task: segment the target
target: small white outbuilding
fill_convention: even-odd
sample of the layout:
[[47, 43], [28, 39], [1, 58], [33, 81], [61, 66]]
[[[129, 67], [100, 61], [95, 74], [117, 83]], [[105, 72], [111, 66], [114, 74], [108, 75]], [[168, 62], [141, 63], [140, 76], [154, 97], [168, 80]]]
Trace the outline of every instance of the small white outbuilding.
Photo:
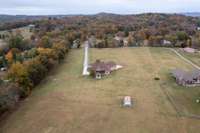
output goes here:
[[132, 98], [129, 96], [125, 96], [123, 100], [123, 106], [126, 107], [131, 107], [132, 105]]

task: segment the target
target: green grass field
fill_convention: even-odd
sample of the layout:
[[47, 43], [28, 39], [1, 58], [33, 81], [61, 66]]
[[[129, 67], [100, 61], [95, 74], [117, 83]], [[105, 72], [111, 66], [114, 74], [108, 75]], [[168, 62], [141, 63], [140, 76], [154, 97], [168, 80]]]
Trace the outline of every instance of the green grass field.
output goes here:
[[[17, 111], [13, 112], [7, 119], [2, 121], [0, 129], [4, 133], [90, 133], [170, 133], [199, 133], [200, 125], [200, 120], [184, 117], [179, 117], [176, 111], [163, 91], [163, 85], [170, 95], [175, 101], [177, 107], [184, 113], [200, 114], [200, 106], [194, 103], [194, 97], [200, 92], [199, 88], [184, 88], [176, 85], [174, 80], [170, 77], [170, 71], [175, 68], [192, 69], [192, 67], [180, 59], [172, 52], [162, 48], [152, 48], [144, 47], [142, 48], [96, 49], [90, 49], [90, 61], [95, 61], [96, 59], [111, 60], [116, 62], [124, 66], [124, 68], [111, 74], [102, 80], [95, 80], [90, 77], [82, 77], [83, 49], [77, 50], [71, 50], [65, 61], [59, 66], [33, 91], [32, 95], [23, 102]], [[121, 107], [122, 97], [129, 95], [134, 99], [134, 107], [130, 108], [125, 108]], [[160, 77], [160, 81], [153, 80], [156, 77]]]

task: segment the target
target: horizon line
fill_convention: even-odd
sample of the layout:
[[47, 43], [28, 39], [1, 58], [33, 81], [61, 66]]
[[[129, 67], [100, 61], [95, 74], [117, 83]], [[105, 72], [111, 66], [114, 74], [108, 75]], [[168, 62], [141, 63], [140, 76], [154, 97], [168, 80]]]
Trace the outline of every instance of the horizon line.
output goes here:
[[146, 12], [130, 13], [120, 13], [106, 12], [90, 13], [72, 13], [66, 14], [68, 13], [64, 14], [66, 13], [61, 14], [63, 13], [57, 14], [14, 14], [0, 13], [0, 15], [15, 16], [73, 16], [84, 15], [82, 16], [96, 15], [104, 13], [107, 14], [122, 15], [132, 15], [147, 14], [152, 14], [150, 13], [155, 14], [200, 14], [200, 11], [196, 11], [192, 12]]

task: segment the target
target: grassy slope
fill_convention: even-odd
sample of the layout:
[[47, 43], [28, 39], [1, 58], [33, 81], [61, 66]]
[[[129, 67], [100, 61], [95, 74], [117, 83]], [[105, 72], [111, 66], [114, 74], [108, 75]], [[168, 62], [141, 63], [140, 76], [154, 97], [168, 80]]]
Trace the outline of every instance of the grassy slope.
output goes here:
[[[172, 52], [157, 48], [125, 48], [121, 49], [106, 49], [98, 50], [93, 48], [90, 52], [90, 56], [91, 60], [101, 59], [114, 60], [125, 67], [121, 70], [115, 72], [107, 78], [97, 81], [90, 78], [81, 76], [83, 56], [83, 50], [72, 50], [64, 63], [43, 82], [23, 104], [20, 108], [11, 115], [3, 123], [0, 128], [5, 133], [36, 133], [92, 133], [127, 133], [131, 132], [142, 133], [153, 133], [157, 132], [168, 133], [176, 133], [180, 132], [197, 133], [200, 126], [200, 121], [184, 118], [178, 118], [174, 109], [166, 98], [160, 86], [160, 84], [168, 82], [171, 83], [169, 76], [170, 69], [181, 67], [187, 69], [191, 69], [191, 67], [175, 56]], [[126, 95], [131, 95], [134, 99], [134, 107], [129, 109], [125, 109], [120, 106], [121, 99]], [[167, 84], [167, 89], [174, 94], [181, 97], [181, 93], [174, 89], [181, 89], [180, 87]], [[156, 82], [153, 78], [158, 75], [162, 80]], [[187, 105], [189, 101], [183, 103]], [[187, 107], [185, 110], [188, 111]]]

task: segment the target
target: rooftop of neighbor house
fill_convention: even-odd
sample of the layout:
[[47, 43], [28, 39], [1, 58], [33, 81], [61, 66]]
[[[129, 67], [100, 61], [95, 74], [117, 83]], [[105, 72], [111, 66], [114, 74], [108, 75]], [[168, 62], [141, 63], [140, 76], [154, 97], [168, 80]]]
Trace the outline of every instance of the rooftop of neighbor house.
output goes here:
[[182, 50], [189, 53], [194, 53], [198, 50], [193, 48], [187, 47], [185, 48], [182, 49]]
[[182, 79], [188, 81], [190, 81], [196, 78], [200, 77], [200, 70], [194, 69], [196, 70], [190, 71], [185, 71], [181, 69], [176, 69], [172, 71], [172, 75], [177, 78]]
[[96, 62], [90, 65], [90, 68], [95, 71], [110, 71], [112, 67], [116, 66], [116, 63], [112, 61], [106, 62], [100, 60], [96, 60]]

